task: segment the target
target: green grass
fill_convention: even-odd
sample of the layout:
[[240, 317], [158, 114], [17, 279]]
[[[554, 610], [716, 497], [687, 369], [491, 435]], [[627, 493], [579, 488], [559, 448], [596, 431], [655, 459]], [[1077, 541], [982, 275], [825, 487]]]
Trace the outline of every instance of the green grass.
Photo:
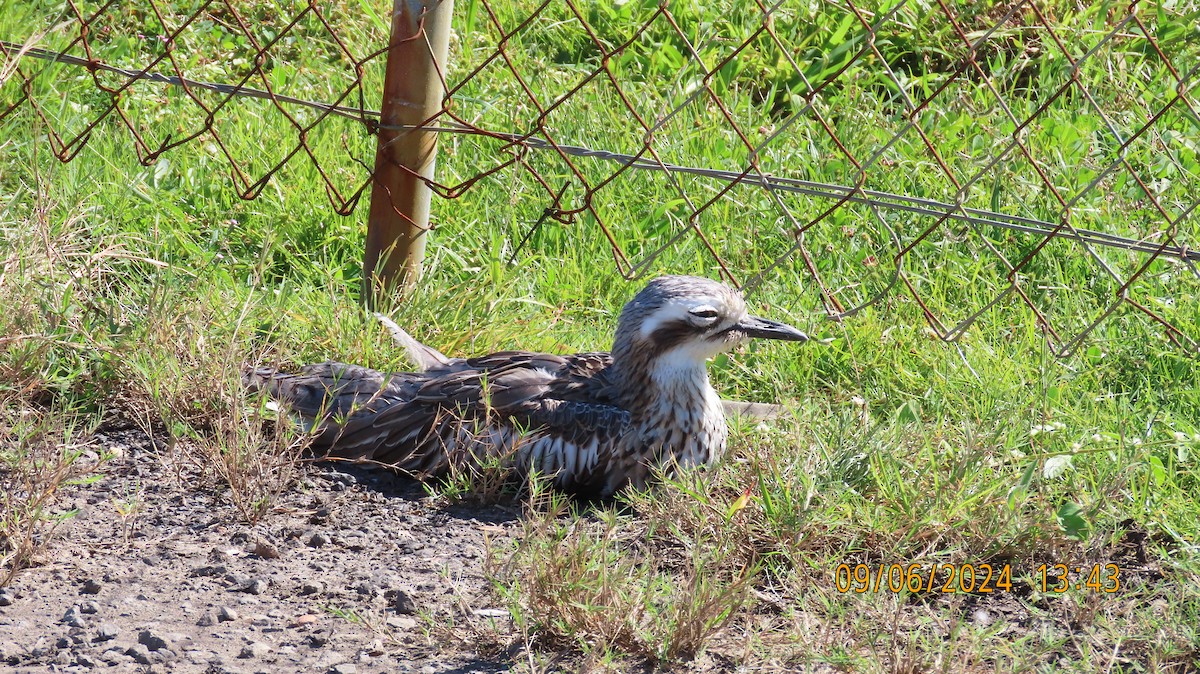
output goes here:
[[[785, 402], [793, 416], [771, 425], [734, 424], [731, 461], [607, 508], [576, 509], [534, 490], [524, 536], [513, 549], [494, 549], [491, 575], [521, 634], [519, 666], [532, 669], [565, 652], [589, 667], [620, 670], [639, 660], [667, 665], [714, 652], [731, 662], [835, 667], [855, 671], [1184, 671], [1200, 655], [1200, 473], [1200, 365], [1146, 316], [1125, 306], [1102, 322], [1074, 355], [1057, 359], [1028, 306], [1009, 293], [951, 345], [938, 340], [903, 284], [843, 323], [824, 320], [822, 296], [797, 256], [770, 273], [750, 301], [755, 311], [799, 325], [822, 340], [806, 345], [755, 344], [710, 366], [724, 397]], [[115, 116], [101, 124], [72, 163], [58, 162], [43, 137], [78, 134], [107, 102], [81, 70], [24, 60], [44, 121], [26, 105], [0, 123], [0, 470], [5, 483], [0, 542], [5, 575], [37, 561], [44, 533], [66, 514], [54, 508], [59, 487], [105, 466], [77, 451], [101, 419], [129, 416], [165, 435], [171, 459], [198, 469], [215, 500], [239, 518], [267, 517], [272, 496], [289, 485], [295, 439], [266, 433], [238, 391], [243, 363], [345, 360], [385, 369], [407, 367], [402, 356], [358, 306], [365, 207], [344, 218], [331, 209], [326, 182], [305, 154], [288, 164], [250, 202], [209, 136], [140, 166], [131, 134]], [[549, 219], [514, 253], [551, 199], [528, 170], [509, 167], [434, 207], [436, 224], [420, 289], [396, 308], [395, 319], [420, 339], [456, 356], [508, 348], [560, 351], [606, 349], [619, 307], [640, 285], [621, 281], [600, 222], [635, 262], [694, 219], [739, 279], [763, 269], [793, 244], [788, 214], [803, 226], [831, 204], [785, 194], [786, 213], [762, 190], [738, 187], [696, 214], [661, 173], [627, 172], [595, 194], [594, 209], [568, 225]], [[1077, 93], [1056, 98], [1021, 136], [1043, 172], [1068, 197], [1087, 186], [1119, 152], [1108, 125], [1129, 137], [1175, 96], [1175, 81], [1136, 29], [1099, 44], [1128, 3], [1054, 3], [1042, 8], [1075, 57], [1097, 48], [1076, 74], [1104, 115]], [[821, 88], [814, 107], [860, 165], [906, 124], [907, 107], [882, 65], [904, 76], [917, 103], [943, 83], [965, 50], [949, 23], [913, 4], [882, 29], [873, 52]], [[771, 134], [820, 84], [866, 44], [858, 19], [830, 3], [810, 10], [781, 9], [773, 24], [781, 44], [763, 37], [709, 82], [753, 144]], [[962, 184], [964, 205], [1054, 221], [1062, 210], [1019, 152], [988, 168], [1015, 128], [974, 70], [924, 108], [915, 121]], [[1073, 225], [1131, 237], [1151, 236], [1163, 221], [1130, 176], [1152, 185], [1169, 215], [1179, 217], [1199, 193], [1196, 119], [1176, 105], [1124, 150], [1130, 170], [1107, 178], [1072, 207]], [[739, 7], [671, 8], [685, 39], [660, 20], [609, 63], [627, 100], [650, 123], [685, 99], [703, 74], [686, 56], [689, 41], [711, 66], [760, 26], [760, 16]], [[1007, 270], [988, 244], [1016, 263], [1039, 239], [1016, 232], [944, 225], [899, 263], [916, 292], [948, 328], [1002, 295]], [[896, 267], [890, 229], [904, 246], [933, 224], [932, 218], [846, 205], [807, 231], [805, 243], [832, 297], [848, 308], [885, 290]], [[1019, 120], [1038, 109], [1071, 75], [1071, 65], [1025, 9], [997, 31], [977, 59]], [[1076, 243], [1052, 242], [1022, 271], [1021, 285], [1064, 339], [1084, 328], [1106, 309], [1118, 287]], [[596, 67], [600, 51], [567, 10], [556, 4], [512, 40], [508, 52], [542, 103], [563, 95]], [[837, 591], [838, 566], [1010, 564], [1014, 589], [989, 595]], [[645, 135], [606, 78], [596, 78], [547, 117], [545, 127], [559, 142], [637, 153]], [[284, 37], [268, 77], [278, 91], [315, 100], [335, 98], [354, 82], [329, 33], [311, 15]], [[750, 152], [705, 96], [656, 131], [654, 149], [668, 163], [742, 170]], [[216, 116], [218, 133], [252, 183], [298, 143], [296, 129], [268, 102], [238, 99]], [[809, 114], [759, 154], [766, 173], [851, 184], [859, 171]], [[866, 167], [863, 187], [952, 202], [957, 191], [913, 129]], [[504, 68], [494, 63], [455, 94], [455, 114], [489, 129], [533, 131], [534, 107]], [[1200, 339], [1200, 282], [1176, 261], [1160, 259], [1130, 289], [1132, 297]], [[121, 103], [150, 146], [197, 131], [204, 117], [182, 91], [142, 82]], [[353, 121], [329, 120], [307, 134], [312, 153], [343, 197], [364, 181], [374, 142]], [[216, 13], [179, 37], [186, 73], [200, 80], [238, 81], [249, 65], [220, 55], [246, 47], [227, 17]], [[118, 66], [139, 67], [161, 26], [153, 14], [133, 7], [110, 14], [96, 52]], [[1179, 5], [1139, 13], [1181, 74], [1197, 66], [1196, 11]], [[442, 141], [438, 180], [452, 186], [508, 158], [493, 140], [453, 135]], [[458, 6], [452, 83], [490, 54], [498, 34], [479, 2]], [[1125, 566], [1121, 592], [1042, 591], [1036, 569], [1057, 563]], [[44, 29], [43, 45], [62, 48], [71, 39], [53, 11], [0, 1], [0, 38], [15, 42]], [[591, 5], [584, 16], [608, 50], [626, 42], [657, 4]], [[381, 41], [382, 23], [359, 3], [333, 3], [326, 11], [359, 57]], [[697, 238], [688, 235], [649, 265], [648, 272], [720, 273]], [[585, 191], [555, 155], [532, 151], [526, 160], [572, 208], [582, 207]], [[246, 5], [256, 40], [280, 29], [267, 2]], [[1004, 13], [982, 2], [961, 22], [975, 39]], [[719, 180], [678, 177], [696, 208], [718, 194]], [[1105, 262], [1126, 276], [1146, 262], [1143, 254], [1101, 250]], [[609, 162], [582, 158], [574, 163], [593, 186], [618, 169]], [[501, 26], [509, 30], [531, 10], [527, 2], [496, 7]], [[381, 66], [364, 70], [365, 104], [375, 107]], [[0, 85], [3, 107], [21, 91], [16, 75]], [[1194, 245], [1196, 226], [1184, 219], [1179, 238]]]

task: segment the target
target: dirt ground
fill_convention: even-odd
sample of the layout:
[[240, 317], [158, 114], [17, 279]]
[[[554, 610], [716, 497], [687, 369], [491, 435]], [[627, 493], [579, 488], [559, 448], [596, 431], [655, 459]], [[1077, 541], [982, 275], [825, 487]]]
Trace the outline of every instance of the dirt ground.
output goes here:
[[[288, 672], [464, 674], [526, 670], [520, 639], [509, 614], [488, 587], [488, 550], [502, 549], [522, 534], [521, 506], [453, 504], [428, 494], [420, 484], [382, 469], [343, 464], [305, 464], [300, 477], [257, 525], [242, 523], [235, 508], [215, 497], [141, 430], [128, 426], [98, 431], [93, 448], [113, 453], [95, 481], [66, 488], [60, 511], [76, 510], [48, 539], [41, 558], [0, 592], [0, 668], [18, 672]], [[935, 595], [913, 599], [903, 612], [915, 626], [945, 615], [982, 630], [999, 619], [1005, 626], [993, 635], [1011, 639], [1056, 628], [1055, 606], [1044, 598], [1034, 601], [1025, 592], [974, 596]], [[1146, 559], [1145, 534], [1130, 535], [1106, 557], [1121, 562], [1127, 584], [1143, 588], [1116, 603], [1106, 597], [1095, 597], [1088, 611], [1132, 612], [1164, 578]], [[731, 628], [681, 670], [692, 672], [743, 671], [744, 635]], [[745, 620], [786, 623], [789, 631], [805, 625], [811, 641], [824, 639], [817, 617], [781, 619], [767, 601]], [[747, 671], [795, 671], [788, 658], [757, 663]], [[552, 671], [577, 671], [569, 653], [549, 658]], [[826, 663], [808, 664], [806, 671], [838, 671]]]
[[[129, 428], [98, 433], [97, 444], [118, 452], [98, 482], [69, 488], [66, 508], [79, 510], [56, 530], [39, 565], [21, 572], [9, 587], [0, 589], [0, 661], [19, 672], [337, 672], [489, 673], [507, 670], [505, 663], [475, 653], [470, 643], [446, 643], [452, 631], [435, 626], [486, 621], [504, 631], [509, 612], [490, 604], [483, 570], [488, 542], [502, 542], [519, 528], [518, 510], [499, 506], [478, 507], [454, 505], [429, 497], [420, 485], [382, 470], [348, 466], [309, 465], [295, 487], [278, 499], [272, 512], [255, 525], [239, 524], [234, 508], [215, 504], [211, 490], [187, 489], [142, 431]], [[139, 511], [123, 518], [116, 504], [137, 502]]]

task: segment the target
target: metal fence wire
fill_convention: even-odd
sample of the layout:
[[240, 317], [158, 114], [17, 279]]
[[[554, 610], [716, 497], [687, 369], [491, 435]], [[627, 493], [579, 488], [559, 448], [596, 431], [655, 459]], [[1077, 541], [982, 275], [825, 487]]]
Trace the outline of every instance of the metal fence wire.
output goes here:
[[[951, 341], [1000, 305], [1026, 306], [1058, 355], [1068, 355], [1114, 313], [1131, 313], [1160, 326], [1164, 337], [1195, 354], [1200, 336], [1200, 276], [1196, 213], [1200, 198], [1200, 125], [1194, 88], [1200, 68], [1200, 11], [1181, 2], [1082, 2], [1067, 16], [1053, 16], [1048, 2], [949, 3], [945, 0], [732, 2], [722, 9], [677, 4], [458, 1], [449, 62], [436, 67], [445, 92], [440, 109], [419, 127], [442, 134], [438, 173], [425, 181], [441, 199], [469, 199], [483, 181], [504, 181], [509, 209], [521, 229], [514, 253], [538, 237], [602, 237], [618, 273], [632, 279], [664, 264], [663, 254], [696, 257], [748, 293], [765, 284], [812, 289], [829, 316], [841, 319], [892, 297], [915, 300], [936, 335]], [[122, 128], [146, 166], [183, 145], [199, 144], [225, 165], [240, 196], [252, 200], [287, 167], [310, 166], [339, 214], [350, 214], [372, 184], [373, 137], [380, 131], [378, 100], [389, 44], [386, 15], [362, 17], [369, 3], [206, 2], [183, 10], [165, 0], [88, 5], [69, 0], [62, 15], [33, 17], [31, 33], [0, 43], [0, 125], [38, 124], [59, 160], [71, 161], [101, 129]], [[250, 118], [292, 129], [288, 147], [263, 148], [237, 106], [253, 106]]]

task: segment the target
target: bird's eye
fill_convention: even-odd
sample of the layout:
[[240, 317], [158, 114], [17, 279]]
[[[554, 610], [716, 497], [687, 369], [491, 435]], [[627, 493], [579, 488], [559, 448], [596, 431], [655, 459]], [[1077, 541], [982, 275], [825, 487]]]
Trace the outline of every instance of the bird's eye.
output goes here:
[[689, 313], [694, 317], [706, 321], [710, 321], [715, 320], [718, 316], [718, 312], [715, 308], [708, 306], [703, 306], [692, 309]]

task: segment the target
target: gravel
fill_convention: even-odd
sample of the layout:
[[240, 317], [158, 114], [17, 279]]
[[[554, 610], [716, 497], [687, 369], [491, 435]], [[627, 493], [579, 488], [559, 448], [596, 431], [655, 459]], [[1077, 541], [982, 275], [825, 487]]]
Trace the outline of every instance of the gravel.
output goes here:
[[[478, 671], [490, 674], [511, 668], [502, 655], [494, 662], [468, 650], [469, 638], [431, 638], [414, 615], [421, 613], [472, 636], [474, 626], [486, 627], [471, 611], [495, 604], [479, 565], [487, 539], [502, 545], [521, 528], [511, 508], [446, 504], [429, 498], [422, 485], [383, 471], [340, 464], [337, 470], [305, 464], [298, 486], [277, 496], [270, 513], [251, 525], [227, 502], [228, 487], [215, 490], [188, 465], [158, 451], [140, 431], [131, 428], [103, 431], [94, 438], [97, 449], [119, 442], [124, 452], [106, 463], [98, 480], [65, 487], [61, 494], [79, 514], [60, 525], [44, 556], [45, 565], [24, 570], [0, 594], [0, 670], [30, 672], [232, 672], [411, 672]], [[136, 517], [124, 522], [102, 506], [137, 489], [143, 506]]]

